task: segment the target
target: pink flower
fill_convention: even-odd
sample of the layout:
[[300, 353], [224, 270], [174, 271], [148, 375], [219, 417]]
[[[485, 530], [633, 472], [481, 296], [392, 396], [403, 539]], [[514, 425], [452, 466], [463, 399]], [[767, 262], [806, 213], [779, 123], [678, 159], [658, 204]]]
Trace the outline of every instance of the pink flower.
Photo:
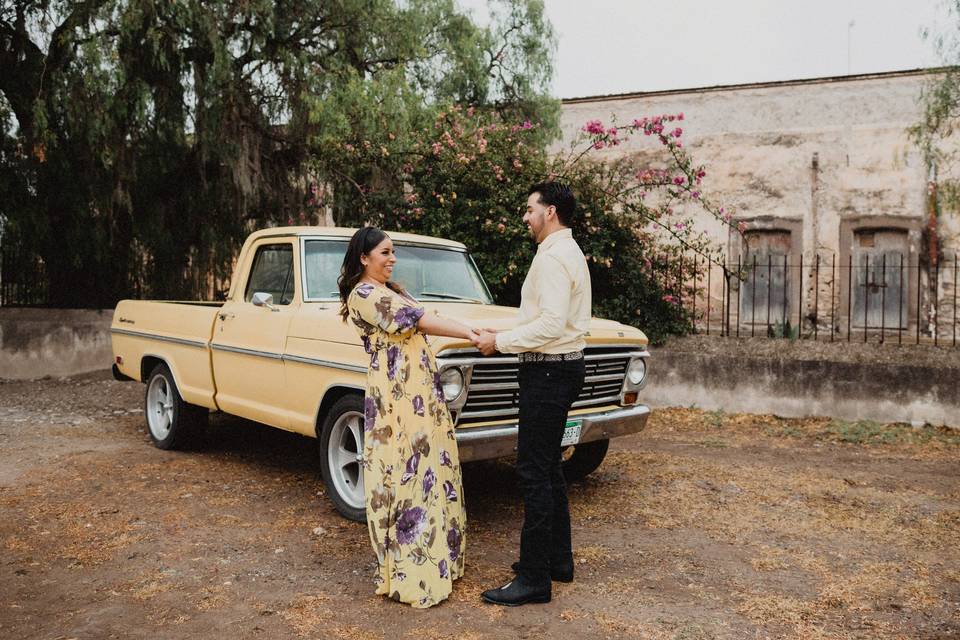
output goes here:
[[673, 137], [678, 138], [682, 135], [683, 131], [680, 127], [676, 127], [672, 133]]
[[678, 185], [683, 185], [685, 181], [685, 180], [684, 176], [677, 176], [673, 178], [673, 184]]
[[675, 230], [680, 231], [684, 230], [686, 227], [685, 223], [681, 222], [679, 222], [674, 225], [675, 226]]
[[699, 199], [701, 194], [700, 193], [699, 191], [693, 191], [691, 194], [692, 198], [697, 199]]
[[747, 223], [743, 221], [739, 221], [737, 225], [738, 230], [742, 233], [747, 227]]
[[677, 120], [682, 121], [684, 120], [684, 114], [683, 112], [679, 112], [681, 113], [677, 114]]
[[676, 304], [677, 300], [675, 296], [668, 294], [662, 296], [662, 300], [669, 303], [674, 304]]
[[600, 120], [592, 120], [587, 122], [583, 129], [585, 131], [593, 135], [603, 135], [605, 132], [604, 126]]
[[593, 145], [594, 150], [595, 149], [603, 149], [605, 145], [606, 144], [602, 141], [596, 141]]
[[532, 123], [528, 120], [526, 120], [522, 123], [521, 128], [525, 130], [533, 128], [532, 127]]

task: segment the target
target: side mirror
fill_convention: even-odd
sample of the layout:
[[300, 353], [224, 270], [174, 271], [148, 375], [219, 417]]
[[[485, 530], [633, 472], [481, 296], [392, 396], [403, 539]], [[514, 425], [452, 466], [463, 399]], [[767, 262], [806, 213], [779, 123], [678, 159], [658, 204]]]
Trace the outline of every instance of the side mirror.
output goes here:
[[273, 298], [272, 294], [261, 292], [255, 292], [252, 297], [252, 302], [254, 306], [261, 307], [266, 307], [272, 311], [276, 311], [280, 310], [273, 304]]

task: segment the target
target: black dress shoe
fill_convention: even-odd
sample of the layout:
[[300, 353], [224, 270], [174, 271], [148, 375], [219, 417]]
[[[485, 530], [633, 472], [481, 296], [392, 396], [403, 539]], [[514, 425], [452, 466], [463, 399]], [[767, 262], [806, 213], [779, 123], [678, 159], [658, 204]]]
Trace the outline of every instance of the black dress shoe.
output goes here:
[[[556, 567], [551, 566], [550, 576], [552, 581], [567, 583], [573, 582], [574, 578], [574, 567], [573, 562]], [[519, 572], [519, 562], [515, 562], [511, 566], [512, 571], [517, 575]]]
[[517, 606], [530, 603], [547, 603], [551, 601], [551, 588], [549, 584], [544, 587], [532, 587], [524, 584], [519, 577], [501, 587], [484, 591], [481, 597], [485, 602], [506, 606]]

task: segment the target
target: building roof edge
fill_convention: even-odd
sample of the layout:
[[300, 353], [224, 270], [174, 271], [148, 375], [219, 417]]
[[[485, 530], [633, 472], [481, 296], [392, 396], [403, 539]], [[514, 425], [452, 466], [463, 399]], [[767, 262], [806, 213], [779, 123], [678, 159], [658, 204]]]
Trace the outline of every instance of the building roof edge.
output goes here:
[[930, 75], [957, 69], [949, 67], [932, 67], [915, 69], [859, 74], [760, 82], [677, 89], [660, 90], [645, 92], [633, 92], [566, 98], [561, 99], [561, 104], [571, 104], [620, 100], [624, 99], [710, 92], [727, 91], [760, 88], [804, 85], [811, 84], [821, 84], [924, 75]]

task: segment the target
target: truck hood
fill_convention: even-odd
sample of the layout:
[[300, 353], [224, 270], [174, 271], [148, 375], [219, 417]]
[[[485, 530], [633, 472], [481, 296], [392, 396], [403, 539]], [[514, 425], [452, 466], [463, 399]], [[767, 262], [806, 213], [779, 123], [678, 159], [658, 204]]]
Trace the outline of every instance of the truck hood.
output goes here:
[[[479, 329], [486, 328], [501, 330], [511, 329], [518, 324], [519, 309], [505, 306], [480, 304], [423, 302], [428, 311], [435, 311], [443, 316], [454, 319]], [[593, 317], [591, 321], [586, 341], [590, 345], [604, 344], [611, 345], [619, 344], [641, 346], [645, 346], [649, 343], [646, 336], [640, 329], [614, 321]], [[429, 342], [434, 351], [438, 352], [445, 348], [460, 348], [464, 346], [462, 339], [431, 336]]]

